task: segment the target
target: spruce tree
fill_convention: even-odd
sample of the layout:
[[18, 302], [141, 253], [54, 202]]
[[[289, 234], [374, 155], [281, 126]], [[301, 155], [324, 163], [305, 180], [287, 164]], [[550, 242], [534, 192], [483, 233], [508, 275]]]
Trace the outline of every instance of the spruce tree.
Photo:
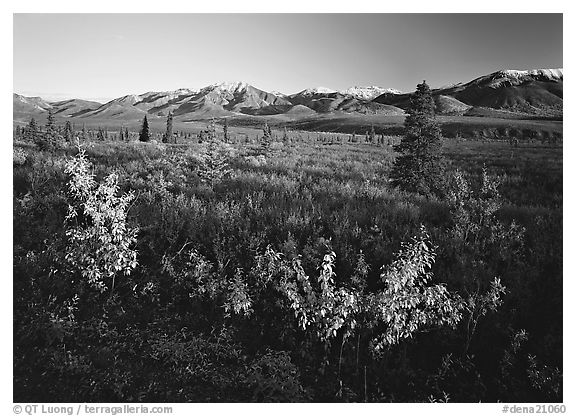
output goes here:
[[33, 118], [32, 117], [28, 125], [25, 129], [25, 137], [32, 140], [37, 135], [38, 131], [38, 126], [35, 119]]
[[206, 135], [207, 145], [201, 157], [201, 162], [197, 169], [197, 173], [201, 180], [212, 188], [223, 180], [230, 172], [228, 160], [229, 160], [228, 148], [219, 140], [216, 131], [215, 121], [213, 118], [206, 131]]
[[48, 112], [48, 116], [46, 126], [46, 131], [47, 133], [51, 133], [55, 132], [56, 128], [55, 123], [55, 119], [52, 108]]
[[150, 140], [150, 132], [148, 123], [147, 118], [147, 116], [145, 116], [143, 122], [142, 128], [140, 132], [139, 140], [143, 142], [149, 142]]
[[72, 123], [71, 125], [70, 121], [66, 121], [64, 132], [64, 137], [67, 142], [71, 143], [73, 138], [73, 132]]
[[[263, 128], [263, 135], [262, 139], [260, 143], [260, 147], [263, 154], [267, 153], [270, 149], [272, 141], [272, 131], [271, 129], [266, 122]], [[258, 137], [257, 135], [257, 139], [258, 141]]]
[[175, 138], [173, 134], [173, 113], [169, 111], [167, 118], [167, 122], [166, 131], [163, 137], [162, 142], [165, 143], [173, 143], [175, 142]]
[[406, 191], [413, 192], [428, 196], [433, 194], [442, 195], [442, 188], [444, 165], [441, 153], [441, 129], [435, 118], [434, 103], [429, 87], [424, 80], [423, 84], [418, 84], [416, 92], [411, 97], [404, 125], [405, 129], [404, 136], [399, 144], [394, 146], [394, 150], [400, 154], [396, 159], [390, 175], [392, 181], [392, 185]]
[[54, 114], [52, 109], [49, 109], [47, 121], [44, 133], [39, 132], [34, 136], [34, 140], [37, 146], [42, 150], [52, 150], [63, 147], [64, 142], [64, 138], [59, 132], [57, 127], [55, 123], [55, 119]]

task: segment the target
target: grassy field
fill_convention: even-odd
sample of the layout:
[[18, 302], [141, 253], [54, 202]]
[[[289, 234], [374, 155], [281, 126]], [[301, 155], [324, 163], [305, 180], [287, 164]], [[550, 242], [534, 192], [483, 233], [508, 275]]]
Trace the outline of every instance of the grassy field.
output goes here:
[[[254, 139], [257, 135], [262, 136], [262, 127], [267, 123], [281, 135], [284, 129], [306, 136], [314, 132], [320, 132], [344, 135], [363, 135], [373, 127], [376, 133], [391, 136], [401, 135], [403, 130], [404, 116], [375, 115], [367, 115], [343, 113], [306, 116], [251, 116], [233, 117], [229, 119], [232, 134], [239, 137]], [[492, 139], [506, 140], [511, 134], [519, 137], [521, 141], [532, 139], [533, 141], [553, 136], [562, 137], [563, 125], [562, 120], [530, 118], [515, 116], [510, 118], [492, 117], [438, 116], [437, 119], [442, 127], [444, 136], [451, 137], [458, 135], [465, 138]], [[77, 131], [84, 126], [89, 129], [105, 128], [111, 132], [117, 132], [121, 126], [137, 133], [141, 129], [142, 119], [117, 120], [113, 119], [85, 119], [81, 118], [70, 119]], [[211, 120], [188, 120], [177, 116], [174, 121], [174, 129], [186, 133], [197, 134], [209, 124]], [[165, 132], [166, 118], [149, 115], [148, 120], [152, 131], [159, 134]], [[29, 122], [30, 116], [25, 114], [20, 117], [15, 117], [15, 125], [25, 126]], [[44, 125], [47, 115], [39, 115], [35, 120]], [[224, 119], [215, 119], [219, 125], [223, 125]]]
[[[207, 145], [190, 139], [175, 145], [132, 142], [83, 142], [98, 182], [113, 171], [118, 175], [120, 192], [134, 191], [135, 197], [128, 210], [128, 224], [137, 228], [138, 267], [118, 282], [113, 295], [92, 293], [65, 264], [67, 194], [65, 165], [78, 151], [72, 146], [51, 152], [39, 151], [31, 142], [15, 141], [20, 157], [14, 164], [14, 191], [15, 401], [401, 401], [533, 401], [562, 401], [562, 147], [539, 144], [448, 140], [443, 144], [449, 172], [461, 170], [471, 187], [477, 189], [484, 173], [501, 181], [499, 198], [470, 200], [468, 236], [461, 234], [451, 199], [430, 199], [392, 189], [387, 178], [396, 156], [391, 146], [317, 140], [318, 134], [290, 132], [290, 143], [274, 143], [267, 151], [253, 141], [262, 131], [249, 126], [231, 128], [232, 137], [244, 137], [227, 146], [230, 174], [221, 182], [209, 187], [197, 175], [197, 164]], [[306, 275], [315, 277], [326, 252], [335, 252], [335, 284], [347, 288], [362, 275], [370, 292], [380, 290], [382, 266], [391, 264], [404, 243], [425, 226], [436, 249], [433, 280], [465, 299], [489, 291], [489, 281], [498, 276], [506, 289], [501, 306], [479, 316], [471, 333], [472, 313], [457, 328], [425, 331], [374, 356], [368, 338], [382, 327], [369, 327], [348, 339], [340, 331], [332, 343], [326, 343], [299, 329], [286, 302], [264, 283], [259, 260], [268, 247], [291, 259], [299, 258]], [[226, 312], [224, 297], [197, 295], [201, 282], [235, 282], [240, 269], [253, 300], [251, 316], [243, 317]], [[494, 216], [483, 216], [484, 203], [498, 204]], [[72, 299], [76, 299], [72, 319], [67, 311]], [[189, 131], [205, 129], [204, 123], [196, 123]], [[318, 124], [317, 129], [330, 131], [330, 125]]]

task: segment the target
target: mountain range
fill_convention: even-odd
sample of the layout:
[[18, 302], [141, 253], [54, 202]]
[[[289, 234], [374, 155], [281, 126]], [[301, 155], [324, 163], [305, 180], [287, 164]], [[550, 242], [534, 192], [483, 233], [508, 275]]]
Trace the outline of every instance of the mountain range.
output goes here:
[[[398, 90], [374, 86], [366, 87], [354, 87], [340, 91], [322, 87], [306, 89], [291, 95], [264, 91], [244, 82], [227, 82], [210, 85], [198, 90], [184, 88], [173, 91], [155, 92], [120, 97], [103, 104], [93, 101], [74, 99], [50, 102], [38, 97], [27, 97], [13, 93], [14, 120], [25, 120], [32, 116], [45, 114], [51, 109], [57, 117], [76, 119], [102, 119], [133, 120], [140, 119], [147, 115], [151, 117], [165, 117], [170, 111], [181, 121], [208, 119], [214, 117], [233, 117], [279, 115], [295, 118], [300, 118], [323, 114], [343, 113], [364, 114], [402, 115], [408, 106], [412, 93], [403, 93]], [[437, 114], [481, 116], [501, 112], [545, 116], [561, 116], [563, 108], [563, 69], [514, 70], [503, 70], [479, 77], [467, 83], [459, 83], [432, 90]]]

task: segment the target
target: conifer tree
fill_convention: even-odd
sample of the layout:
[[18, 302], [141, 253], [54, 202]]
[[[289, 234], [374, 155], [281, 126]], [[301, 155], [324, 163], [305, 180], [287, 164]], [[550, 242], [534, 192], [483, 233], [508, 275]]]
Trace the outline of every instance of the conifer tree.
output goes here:
[[[271, 129], [266, 122], [263, 128], [263, 134], [262, 139], [260, 143], [261, 150], [265, 153], [269, 150], [272, 142], [272, 134]], [[257, 135], [257, 139], [258, 141], [258, 137]]]
[[162, 142], [165, 143], [173, 143], [175, 142], [175, 138], [173, 134], [173, 113], [169, 111], [167, 118], [167, 122], [166, 131], [163, 137]]
[[38, 132], [38, 126], [34, 118], [31, 118], [31, 119], [28, 125], [25, 129], [25, 137], [31, 139], [33, 139]]
[[442, 187], [444, 165], [441, 153], [441, 129], [435, 118], [434, 103], [429, 86], [425, 82], [417, 85], [417, 89], [411, 98], [404, 125], [405, 132], [400, 144], [394, 146], [394, 150], [400, 154], [396, 159], [390, 175], [392, 181], [392, 185], [406, 191], [413, 192], [428, 196], [433, 194], [442, 195]]
[[37, 146], [42, 150], [51, 150], [62, 147], [64, 140], [63, 136], [59, 132], [57, 127], [55, 123], [55, 119], [54, 114], [52, 108], [48, 112], [48, 116], [44, 134], [38, 131], [33, 138]]
[[70, 143], [72, 142], [73, 135], [73, 131], [72, 124], [71, 125], [70, 121], [66, 121], [65, 127], [64, 130], [64, 137], [66, 141]]
[[201, 180], [212, 188], [223, 180], [230, 172], [228, 160], [229, 160], [228, 148], [217, 138], [215, 122], [213, 119], [206, 130], [207, 138], [207, 143], [206, 148], [201, 157], [201, 163], [197, 170], [197, 173]]
[[148, 123], [147, 116], [145, 116], [143, 122], [142, 128], [140, 132], [139, 139], [140, 141], [145, 142], [149, 142], [150, 140], [150, 132]]
[[56, 128], [55, 123], [55, 119], [52, 108], [50, 109], [48, 113], [48, 115], [46, 127], [46, 131], [47, 133], [51, 133], [55, 132]]
[[370, 143], [375, 144], [376, 142], [376, 135], [375, 130], [373, 124], [371, 127], [369, 139]]

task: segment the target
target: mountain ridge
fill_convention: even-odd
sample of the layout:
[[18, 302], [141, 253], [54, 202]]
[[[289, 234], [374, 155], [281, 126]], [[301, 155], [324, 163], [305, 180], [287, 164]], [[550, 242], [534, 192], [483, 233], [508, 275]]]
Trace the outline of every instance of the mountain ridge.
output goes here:
[[[200, 89], [182, 88], [172, 91], [151, 91], [140, 94], [131, 94], [116, 98], [104, 103], [86, 100], [74, 99], [59, 101], [48, 101], [38, 97], [28, 97], [13, 93], [13, 111], [15, 117], [43, 114], [51, 110], [58, 116], [67, 118], [90, 119], [108, 118], [126, 120], [141, 118], [145, 115], [163, 117], [172, 111], [175, 117], [190, 119], [285, 114], [316, 114], [342, 113], [402, 115], [409, 104], [412, 92], [403, 93], [395, 89], [376, 86], [355, 86], [341, 91], [323, 87], [308, 88], [290, 95], [275, 91], [268, 92], [241, 81], [230, 81], [211, 84]], [[455, 115], [471, 115], [483, 112], [477, 109], [491, 109], [530, 114], [561, 114], [563, 106], [563, 68], [522, 70], [506, 69], [478, 77], [468, 82], [452, 84], [432, 90], [438, 114]]]

